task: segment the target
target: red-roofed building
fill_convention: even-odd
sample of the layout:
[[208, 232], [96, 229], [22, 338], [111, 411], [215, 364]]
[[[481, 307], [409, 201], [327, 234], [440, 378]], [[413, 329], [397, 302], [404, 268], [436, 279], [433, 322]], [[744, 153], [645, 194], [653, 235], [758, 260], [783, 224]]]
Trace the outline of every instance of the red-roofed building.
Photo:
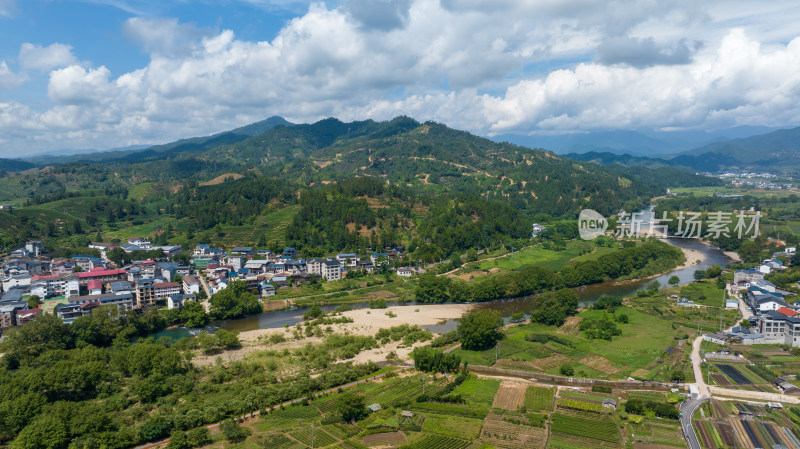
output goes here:
[[88, 281], [87, 285], [89, 292], [90, 295], [98, 295], [104, 293], [102, 292], [103, 288], [103, 283], [99, 280], [97, 279], [93, 279]]
[[81, 286], [86, 286], [90, 280], [98, 280], [104, 283], [121, 280], [125, 280], [126, 276], [126, 271], [122, 269], [108, 269], [96, 268], [98, 269], [93, 269], [87, 272], [82, 272], [78, 273]]
[[42, 308], [35, 308], [33, 309], [21, 310], [16, 313], [16, 319], [17, 325], [22, 325], [26, 322], [33, 320], [37, 316], [42, 313]]
[[775, 310], [779, 313], [785, 316], [791, 317], [795, 316], [800, 315], [800, 313], [797, 312], [791, 309], [785, 307]]

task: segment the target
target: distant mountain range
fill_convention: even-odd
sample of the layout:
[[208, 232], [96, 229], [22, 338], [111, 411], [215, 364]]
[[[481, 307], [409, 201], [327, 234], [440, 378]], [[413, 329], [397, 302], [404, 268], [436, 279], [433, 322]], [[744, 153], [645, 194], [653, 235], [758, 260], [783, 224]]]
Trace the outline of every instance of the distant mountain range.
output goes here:
[[0, 172], [6, 171], [7, 172], [16, 172], [25, 170], [36, 167], [36, 165], [30, 162], [17, 159], [6, 159], [0, 158]]
[[499, 135], [491, 138], [496, 141], [505, 141], [534, 148], [546, 148], [558, 154], [597, 152], [601, 153], [628, 154], [636, 156], [659, 157], [676, 154], [699, 147], [738, 138], [747, 137], [772, 131], [772, 128], [764, 127], [741, 126], [712, 132], [700, 131], [647, 131], [625, 130], [600, 131], [555, 135]]
[[769, 133], [711, 143], [674, 155], [655, 157], [627, 154], [618, 154], [606, 151], [576, 152], [563, 155], [573, 160], [590, 161], [606, 165], [617, 164], [630, 166], [635, 165], [650, 167], [658, 167], [669, 166], [689, 170], [715, 172], [732, 170], [739, 171], [764, 171], [778, 173], [800, 173], [800, 127], [773, 131]]
[[294, 126], [294, 124], [278, 116], [274, 116], [267, 119], [238, 128], [208, 136], [183, 139], [170, 143], [158, 145], [138, 145], [107, 150], [64, 150], [59, 153], [70, 153], [61, 155], [57, 154], [38, 155], [23, 159], [39, 165], [61, 164], [79, 162], [99, 162], [117, 160], [143, 161], [156, 159], [165, 153], [178, 153], [186, 151], [193, 151], [200, 152], [223, 143], [235, 143], [263, 133], [277, 126]]
[[[754, 170], [759, 171], [790, 172], [800, 171], [800, 128], [776, 130], [764, 127], [743, 126], [714, 132], [694, 131], [661, 132], [624, 130], [591, 132], [552, 136], [501, 135], [490, 138], [496, 142], [507, 142], [531, 148], [547, 149], [574, 160], [590, 161], [605, 165], [616, 164], [627, 166], [672, 167], [688, 171]], [[260, 151], [266, 145], [252, 140], [278, 127], [284, 129], [264, 137], [270, 140], [268, 153], [272, 156], [309, 157], [313, 151], [333, 144], [336, 139], [355, 139], [373, 132], [378, 123], [371, 120], [346, 123], [331, 118], [312, 124], [297, 125], [277, 116], [245, 126], [208, 136], [183, 139], [170, 143], [151, 146], [135, 146], [104, 151], [85, 150], [71, 155], [42, 155], [0, 164], [8, 171], [20, 171], [38, 165], [48, 165], [81, 162], [134, 162], [157, 161], [175, 155], [199, 154], [224, 147], [228, 153], [224, 156], [211, 154], [213, 159], [255, 162], [264, 159]], [[317, 132], [322, 128], [326, 129], [321, 135]], [[292, 133], [287, 128], [296, 128]]]

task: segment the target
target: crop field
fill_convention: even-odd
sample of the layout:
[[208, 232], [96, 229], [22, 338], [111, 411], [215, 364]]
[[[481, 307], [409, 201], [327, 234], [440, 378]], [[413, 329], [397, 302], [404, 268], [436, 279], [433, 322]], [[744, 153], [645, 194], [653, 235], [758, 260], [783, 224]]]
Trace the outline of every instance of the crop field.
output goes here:
[[425, 402], [420, 403], [416, 403], [409, 406], [409, 409], [415, 411], [425, 413], [433, 413], [443, 415], [457, 416], [478, 419], [484, 419], [488, 413], [488, 408], [483, 407], [469, 406], [461, 404], [452, 404]]
[[524, 404], [527, 411], [553, 411], [553, 405], [554, 389], [548, 387], [530, 386], [525, 393]]
[[369, 446], [391, 444], [405, 444], [407, 441], [405, 435], [401, 432], [388, 432], [386, 433], [372, 434], [364, 436], [361, 440], [364, 444]]
[[500, 408], [513, 411], [519, 410], [523, 405], [528, 387], [527, 383], [503, 380], [498, 391], [494, 398], [493, 405], [494, 408]]
[[678, 447], [687, 447], [679, 424], [671, 425], [664, 423], [655, 423], [647, 421], [641, 424], [629, 426], [629, 438], [634, 441], [650, 444], [654, 444]]
[[455, 438], [448, 437], [440, 435], [427, 435], [413, 446], [416, 448], [433, 449], [464, 449], [471, 445], [471, 442]]
[[564, 408], [574, 410], [597, 413], [602, 413], [603, 409], [602, 405], [594, 402], [590, 402], [584, 401], [568, 398], [559, 398], [557, 401], [557, 406], [560, 408]]
[[483, 422], [480, 420], [453, 416], [427, 415], [423, 423], [422, 428], [424, 432], [434, 433], [459, 438], [476, 439], [480, 434]]
[[492, 406], [495, 395], [500, 385], [500, 380], [479, 378], [472, 375], [453, 391], [456, 394], [461, 394], [469, 405], [479, 405], [488, 407]]
[[271, 435], [264, 437], [263, 443], [264, 447], [268, 447], [272, 449], [295, 449], [304, 448], [304, 446], [296, 441], [289, 438], [282, 434], [278, 435]]
[[577, 436], [585, 438], [590, 438], [608, 442], [618, 442], [620, 438], [619, 432], [616, 425], [610, 418], [597, 416], [585, 415], [581, 416], [575, 415], [567, 415], [559, 413], [553, 413], [551, 416], [551, 432]]
[[312, 446], [312, 439], [315, 447], [322, 447], [335, 444], [338, 440], [320, 428], [315, 428], [313, 431], [310, 427], [303, 429], [294, 431], [288, 434], [299, 441], [308, 446]]
[[[413, 402], [413, 399], [422, 392], [422, 384], [419, 376], [411, 376], [386, 380], [380, 383], [376, 382], [367, 382], [354, 387], [348, 390], [356, 394], [360, 393], [364, 395], [365, 402], [370, 403], [378, 403], [385, 407], [394, 406], [404, 402]], [[314, 401], [314, 405], [318, 407], [323, 414], [335, 413], [338, 407], [338, 395], [335, 393], [331, 395], [322, 397]], [[426, 383], [426, 392], [440, 388], [446, 380], [441, 379], [435, 384], [430, 384], [430, 377]]]
[[489, 444], [498, 449], [533, 449], [543, 447], [547, 438], [547, 431], [542, 428], [536, 428], [528, 426], [511, 423], [501, 419], [498, 415], [486, 419], [481, 434], [481, 441]]
[[736, 368], [731, 365], [723, 364], [719, 364], [715, 366], [734, 382], [740, 385], [749, 385], [754, 383], [745, 376]]

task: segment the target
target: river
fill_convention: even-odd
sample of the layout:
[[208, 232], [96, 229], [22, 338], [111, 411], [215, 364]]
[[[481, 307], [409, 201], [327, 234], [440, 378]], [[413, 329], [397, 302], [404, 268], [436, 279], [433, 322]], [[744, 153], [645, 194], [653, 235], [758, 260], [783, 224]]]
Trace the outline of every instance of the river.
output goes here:
[[[732, 261], [719, 249], [693, 239], [672, 239], [668, 242], [679, 247], [691, 249], [701, 252], [705, 257], [701, 263], [684, 268], [676, 269], [654, 278], [624, 282], [606, 282], [577, 288], [581, 305], [590, 305], [603, 295], [622, 296], [629, 296], [657, 279], [662, 285], [666, 285], [669, 278], [674, 275], [678, 276], [681, 283], [693, 281], [694, 270], [709, 268], [714, 265], [725, 266]], [[275, 312], [269, 312], [237, 319], [215, 322], [206, 328], [211, 332], [218, 328], [241, 331], [270, 328], [280, 328], [286, 325], [292, 326], [303, 320], [302, 315], [308, 308], [299, 308], [290, 310]], [[533, 306], [534, 296], [525, 297], [481, 303], [479, 306], [499, 310], [506, 319], [516, 312], [529, 312]], [[181, 327], [162, 331], [153, 335], [155, 337], [167, 336], [174, 340], [198, 334], [203, 329], [189, 329]], [[454, 328], [457, 324], [453, 319], [443, 323], [423, 327], [434, 332], [444, 332]], [[349, 305], [354, 309], [367, 307], [366, 302]], [[335, 309], [336, 305], [326, 305], [321, 308], [329, 313]], [[396, 302], [387, 302], [387, 306], [396, 306], [401, 304]], [[408, 306], [421, 307], [412, 302]]]

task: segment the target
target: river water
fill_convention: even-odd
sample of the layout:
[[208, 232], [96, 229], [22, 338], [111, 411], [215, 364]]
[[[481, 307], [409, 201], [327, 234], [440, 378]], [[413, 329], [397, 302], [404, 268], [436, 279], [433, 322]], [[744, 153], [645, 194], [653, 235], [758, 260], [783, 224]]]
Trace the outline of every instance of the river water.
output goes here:
[[[625, 282], [609, 282], [576, 288], [580, 298], [580, 305], [590, 305], [603, 295], [609, 295], [622, 297], [631, 295], [657, 279], [662, 285], [666, 285], [669, 278], [674, 275], [678, 276], [682, 284], [694, 280], [694, 270], [706, 269], [714, 265], [725, 266], [732, 261], [719, 249], [692, 239], [670, 239], [669, 243], [679, 247], [696, 250], [705, 255], [705, 259], [699, 264], [692, 265], [687, 268], [676, 269], [654, 278]], [[218, 328], [241, 331], [283, 327], [287, 324], [292, 326], [303, 320], [302, 315], [308, 308], [299, 308], [290, 310], [264, 313], [236, 319], [216, 322], [205, 328], [211, 332]], [[479, 304], [479, 307], [499, 310], [506, 319], [516, 312], [528, 313], [533, 307], [534, 296], [494, 301]], [[199, 333], [203, 329], [189, 329], [181, 327], [162, 331], [152, 336], [157, 337], [166, 336], [174, 339], [184, 338]], [[456, 328], [456, 321], [450, 320], [443, 323], [423, 327], [433, 332], [443, 332]], [[350, 304], [353, 309], [368, 307], [366, 303]], [[333, 312], [335, 305], [321, 306], [327, 312]], [[411, 301], [405, 304], [410, 307], [420, 307]], [[396, 302], [387, 302], [387, 306], [396, 306], [401, 304]]]

